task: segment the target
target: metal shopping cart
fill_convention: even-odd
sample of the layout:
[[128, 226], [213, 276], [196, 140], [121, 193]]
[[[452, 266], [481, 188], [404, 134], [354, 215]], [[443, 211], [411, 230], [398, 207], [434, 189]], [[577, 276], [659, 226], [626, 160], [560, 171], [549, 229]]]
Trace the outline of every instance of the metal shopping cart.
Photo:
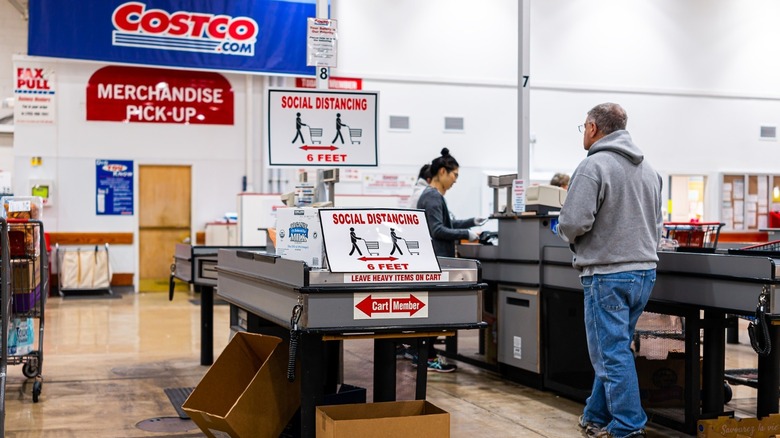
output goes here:
[[[22, 372], [27, 378], [34, 379], [32, 390], [33, 402], [38, 402], [42, 389], [43, 342], [44, 328], [44, 310], [48, 285], [48, 261], [43, 235], [43, 225], [39, 220], [7, 218], [0, 218], [0, 387], [0, 436], [4, 436], [5, 404], [5, 388], [8, 365], [23, 365]], [[35, 323], [36, 319], [38, 328], [37, 344], [35, 338]]]
[[663, 224], [665, 230], [664, 237], [675, 240], [679, 243], [678, 251], [697, 252], [714, 252], [717, 246], [720, 230], [725, 223], [713, 222], [667, 222]]
[[349, 128], [349, 132], [351, 144], [355, 144], [355, 143], [359, 144], [361, 143], [360, 139], [362, 136], [362, 129], [356, 128]]
[[321, 128], [315, 128], [309, 127], [310, 136], [312, 144], [321, 144], [321, 140], [323, 133], [323, 129]]

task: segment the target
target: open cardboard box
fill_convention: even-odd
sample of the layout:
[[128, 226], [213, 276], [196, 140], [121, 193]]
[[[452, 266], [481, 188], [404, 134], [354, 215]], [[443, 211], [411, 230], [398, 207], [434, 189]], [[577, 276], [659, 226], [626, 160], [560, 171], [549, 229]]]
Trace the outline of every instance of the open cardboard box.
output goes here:
[[280, 338], [242, 332], [238, 332], [233, 338], [181, 407], [208, 437], [258, 438], [263, 437], [277, 438], [295, 413], [300, 403], [300, 384], [288, 382], [286, 375], [288, 350]]
[[361, 404], [354, 404], [327, 406], [318, 406], [316, 417], [316, 437], [321, 438], [383, 437], [420, 437], [433, 438], [450, 436], [450, 414], [427, 401], [421, 400]]

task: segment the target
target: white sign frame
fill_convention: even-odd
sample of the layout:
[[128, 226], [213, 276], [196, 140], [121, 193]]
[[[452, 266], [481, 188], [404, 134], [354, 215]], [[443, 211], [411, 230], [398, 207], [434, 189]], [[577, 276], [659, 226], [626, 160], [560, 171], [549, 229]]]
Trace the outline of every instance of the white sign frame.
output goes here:
[[440, 273], [441, 269], [434, 251], [424, 211], [404, 209], [320, 209], [319, 212], [326, 255], [330, 271], [336, 273], [376, 273], [391, 274]]
[[378, 167], [378, 92], [321, 90], [285, 88], [268, 90], [267, 108], [268, 120], [268, 150], [270, 166], [325, 167]]

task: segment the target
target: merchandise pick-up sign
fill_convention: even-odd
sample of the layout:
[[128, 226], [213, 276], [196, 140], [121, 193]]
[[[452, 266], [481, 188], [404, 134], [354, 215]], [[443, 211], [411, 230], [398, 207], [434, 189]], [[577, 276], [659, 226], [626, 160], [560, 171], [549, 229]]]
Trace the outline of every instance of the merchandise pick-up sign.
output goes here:
[[140, 122], [155, 123], [232, 125], [234, 121], [234, 104], [232, 87], [225, 77], [217, 73], [119, 66], [107, 66], [98, 70], [91, 76], [87, 88], [87, 121], [110, 121], [130, 123]]
[[403, 318], [428, 318], [428, 292], [404, 293], [354, 293], [354, 319], [380, 319]]

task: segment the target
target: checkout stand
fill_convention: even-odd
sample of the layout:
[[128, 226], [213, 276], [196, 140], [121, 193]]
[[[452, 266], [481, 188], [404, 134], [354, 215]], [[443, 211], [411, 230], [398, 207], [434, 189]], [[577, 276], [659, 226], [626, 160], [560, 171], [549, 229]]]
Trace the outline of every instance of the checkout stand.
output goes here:
[[[483, 268], [483, 278], [489, 285], [486, 295], [497, 294], [497, 366], [503, 376], [527, 385], [551, 390], [583, 402], [589, 395], [594, 374], [588, 357], [584, 328], [582, 289], [578, 272], [571, 266], [572, 256], [567, 244], [553, 233], [555, 216], [520, 216], [494, 215], [499, 221], [497, 246], [463, 245], [458, 247], [460, 256], [479, 260]], [[660, 252], [656, 283], [645, 311], [684, 317], [685, 374], [683, 406], [677, 409], [645, 409], [652, 421], [695, 435], [697, 420], [724, 416], [724, 374], [726, 329], [733, 320], [726, 315], [754, 315], [760, 298], [766, 299], [769, 339], [773, 347], [767, 356], [758, 356], [757, 416], [761, 417], [778, 412], [780, 378], [780, 260], [758, 254], [747, 255], [724, 252], [710, 253]], [[483, 365], [493, 368], [487, 359]]]
[[[174, 255], [174, 263], [172, 267], [169, 300], [173, 298], [174, 287], [173, 280], [175, 278], [193, 285], [196, 292], [200, 294], [201, 300], [201, 348], [200, 365], [209, 365], [213, 364], [213, 321], [214, 289], [217, 285], [217, 253], [220, 248], [230, 248], [228, 247], [192, 245], [188, 244], [176, 244]], [[261, 250], [265, 247], [232, 247], [237, 248]]]
[[[419, 357], [426, 357], [429, 337], [453, 335], [456, 330], [482, 328], [481, 297], [485, 284], [481, 282], [480, 264], [473, 260], [446, 258], [437, 259], [442, 272], [441, 281], [366, 283], [346, 279], [351, 274], [333, 273], [326, 269], [312, 269], [303, 261], [291, 260], [262, 252], [222, 249], [218, 253], [218, 296], [231, 304], [231, 324], [237, 329], [291, 339], [291, 361], [295, 357], [294, 346], [297, 340], [297, 355], [300, 366], [299, 375], [293, 377], [301, 381], [301, 436], [314, 437], [316, 405], [322, 405], [324, 394], [335, 392], [341, 370], [339, 342], [331, 342], [368, 337], [374, 339], [374, 401], [395, 401], [395, 341], [404, 338], [418, 338]], [[427, 293], [428, 316], [421, 318], [356, 319], [357, 295], [362, 293], [411, 295]], [[425, 399], [428, 369], [420, 365], [417, 369], [416, 399]], [[293, 365], [287, 373], [295, 373]]]

